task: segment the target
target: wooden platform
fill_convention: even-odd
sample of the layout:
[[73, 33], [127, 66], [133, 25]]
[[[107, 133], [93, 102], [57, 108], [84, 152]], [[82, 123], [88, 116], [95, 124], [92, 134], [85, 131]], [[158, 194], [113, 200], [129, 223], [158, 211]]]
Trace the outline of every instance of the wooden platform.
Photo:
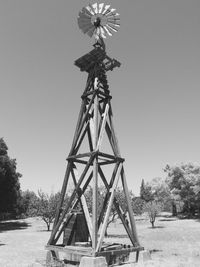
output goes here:
[[[141, 247], [137, 247], [129, 246], [121, 244], [112, 244], [107, 243], [103, 244], [102, 248], [100, 252], [96, 253], [95, 257], [97, 257], [101, 256], [105, 257], [108, 264], [108, 266], [114, 264], [120, 264], [124, 262], [127, 262], [129, 258], [129, 254], [132, 252], [136, 252], [136, 261], [138, 260], [138, 256], [140, 251], [141, 251], [145, 248]], [[74, 246], [52, 245], [48, 245], [47, 244], [46, 249], [52, 252], [56, 255], [58, 261], [60, 261], [59, 257], [59, 253], [62, 253], [64, 256], [64, 261], [72, 263], [77, 264], [80, 262], [81, 258], [85, 256], [89, 257], [93, 257], [94, 255], [93, 254], [92, 247], [84, 246]]]

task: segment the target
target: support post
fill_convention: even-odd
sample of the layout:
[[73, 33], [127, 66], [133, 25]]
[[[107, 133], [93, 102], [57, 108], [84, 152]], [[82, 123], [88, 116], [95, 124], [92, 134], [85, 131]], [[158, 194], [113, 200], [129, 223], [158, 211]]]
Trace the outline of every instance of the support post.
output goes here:
[[[98, 228], [97, 219], [97, 215], [98, 191], [98, 162], [97, 155], [99, 154], [96, 154], [94, 159], [93, 166], [93, 198], [92, 215], [93, 225], [93, 229], [92, 246], [93, 254], [95, 257], [95, 253], [97, 244], [97, 236]], [[94, 143], [94, 151], [96, 151], [98, 139], [98, 98], [97, 93], [94, 99]], [[98, 88], [98, 79], [96, 76], [94, 84], [94, 89], [97, 90]]]

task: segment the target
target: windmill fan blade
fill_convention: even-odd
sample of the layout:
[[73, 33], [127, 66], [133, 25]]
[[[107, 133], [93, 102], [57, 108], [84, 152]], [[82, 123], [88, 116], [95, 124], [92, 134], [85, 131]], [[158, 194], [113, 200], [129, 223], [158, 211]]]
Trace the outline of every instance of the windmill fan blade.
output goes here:
[[83, 13], [89, 16], [90, 17], [92, 17], [92, 15], [88, 10], [87, 8], [83, 7], [82, 12]]
[[120, 27], [120, 24], [117, 22], [113, 20], [108, 20], [108, 23], [113, 24], [115, 26]]
[[112, 33], [108, 30], [106, 26], [104, 26], [104, 29], [109, 36], [112, 36]]
[[95, 14], [91, 8], [92, 7], [88, 6], [85, 8], [89, 11], [87, 12], [90, 12], [91, 15], [95, 15]]
[[92, 5], [93, 8], [96, 15], [98, 12], [98, 4], [96, 3]]
[[107, 23], [107, 27], [111, 30], [115, 32], [117, 32], [117, 28], [116, 30], [112, 25], [108, 24]]
[[108, 16], [112, 14], [113, 15], [115, 15], [114, 11], [117, 9], [111, 9], [110, 11], [110, 9], [106, 11], [105, 15]]
[[101, 14], [103, 10], [104, 4], [105, 3], [101, 3], [100, 5], [99, 3], [99, 13]]
[[95, 10], [91, 4], [89, 4], [89, 7], [93, 14], [93, 15], [97, 14], [95, 12]]
[[110, 5], [105, 5], [104, 8], [104, 12], [103, 10], [102, 14], [106, 14], [104, 13], [109, 9]]

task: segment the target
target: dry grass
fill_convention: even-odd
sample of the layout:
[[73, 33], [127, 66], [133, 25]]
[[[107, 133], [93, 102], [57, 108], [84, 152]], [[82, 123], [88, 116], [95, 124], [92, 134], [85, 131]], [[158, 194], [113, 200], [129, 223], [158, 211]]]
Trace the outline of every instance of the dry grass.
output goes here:
[[[197, 220], [178, 220], [174, 218], [166, 217], [159, 217], [156, 223], [156, 228], [152, 229], [149, 222], [144, 218], [137, 218], [137, 229], [141, 245], [151, 252], [152, 261], [138, 264], [137, 266], [162, 267], [168, 266], [173, 267], [195, 267], [200, 266], [200, 222]], [[38, 263], [45, 263], [46, 252], [44, 248], [45, 245], [48, 240], [50, 233], [46, 231], [46, 227], [40, 219], [34, 218], [28, 218], [30, 219], [13, 221], [0, 223], [0, 267], [31, 267], [42, 266]], [[124, 243], [129, 243], [121, 223], [114, 223], [108, 230], [109, 237], [106, 239], [109, 241]], [[124, 267], [132, 266], [136, 266], [135, 264], [129, 264]]]

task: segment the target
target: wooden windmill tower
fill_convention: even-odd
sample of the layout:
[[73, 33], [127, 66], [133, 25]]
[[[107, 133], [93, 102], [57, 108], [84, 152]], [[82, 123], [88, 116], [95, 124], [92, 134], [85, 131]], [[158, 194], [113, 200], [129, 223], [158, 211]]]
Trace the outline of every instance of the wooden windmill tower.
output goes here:
[[[82, 257], [87, 256], [96, 258], [102, 256], [106, 258], [108, 265], [118, 261], [123, 261], [126, 255], [135, 250], [137, 258], [141, 249], [137, 236], [133, 214], [123, 164], [124, 160], [121, 156], [113, 124], [113, 115], [111, 105], [111, 97], [106, 73], [121, 65], [118, 61], [109, 57], [106, 53], [103, 39], [117, 31], [119, 27], [119, 14], [108, 5], [96, 3], [83, 8], [78, 17], [78, 23], [81, 30], [90, 37], [95, 36], [95, 40], [94, 49], [82, 57], [75, 61], [75, 65], [82, 71], [87, 73], [88, 77], [84, 91], [81, 97], [82, 102], [72, 145], [67, 161], [68, 161], [66, 171], [62, 188], [60, 201], [50, 238], [47, 247], [49, 253], [47, 258], [59, 261], [58, 252], [62, 252], [65, 254], [64, 261], [67, 263], [79, 263]], [[133, 245], [108, 244], [104, 242], [104, 237], [112, 207], [115, 208], [130, 240]], [[127, 204], [127, 218], [120, 204], [115, 195], [119, 182], [121, 183]], [[100, 208], [98, 205], [98, 188], [100, 184], [104, 186], [106, 192], [103, 203]], [[85, 196], [89, 186], [92, 188], [92, 199], [89, 203]], [[89, 204], [93, 207], [90, 211]], [[70, 187], [73, 182], [73, 188]]]

